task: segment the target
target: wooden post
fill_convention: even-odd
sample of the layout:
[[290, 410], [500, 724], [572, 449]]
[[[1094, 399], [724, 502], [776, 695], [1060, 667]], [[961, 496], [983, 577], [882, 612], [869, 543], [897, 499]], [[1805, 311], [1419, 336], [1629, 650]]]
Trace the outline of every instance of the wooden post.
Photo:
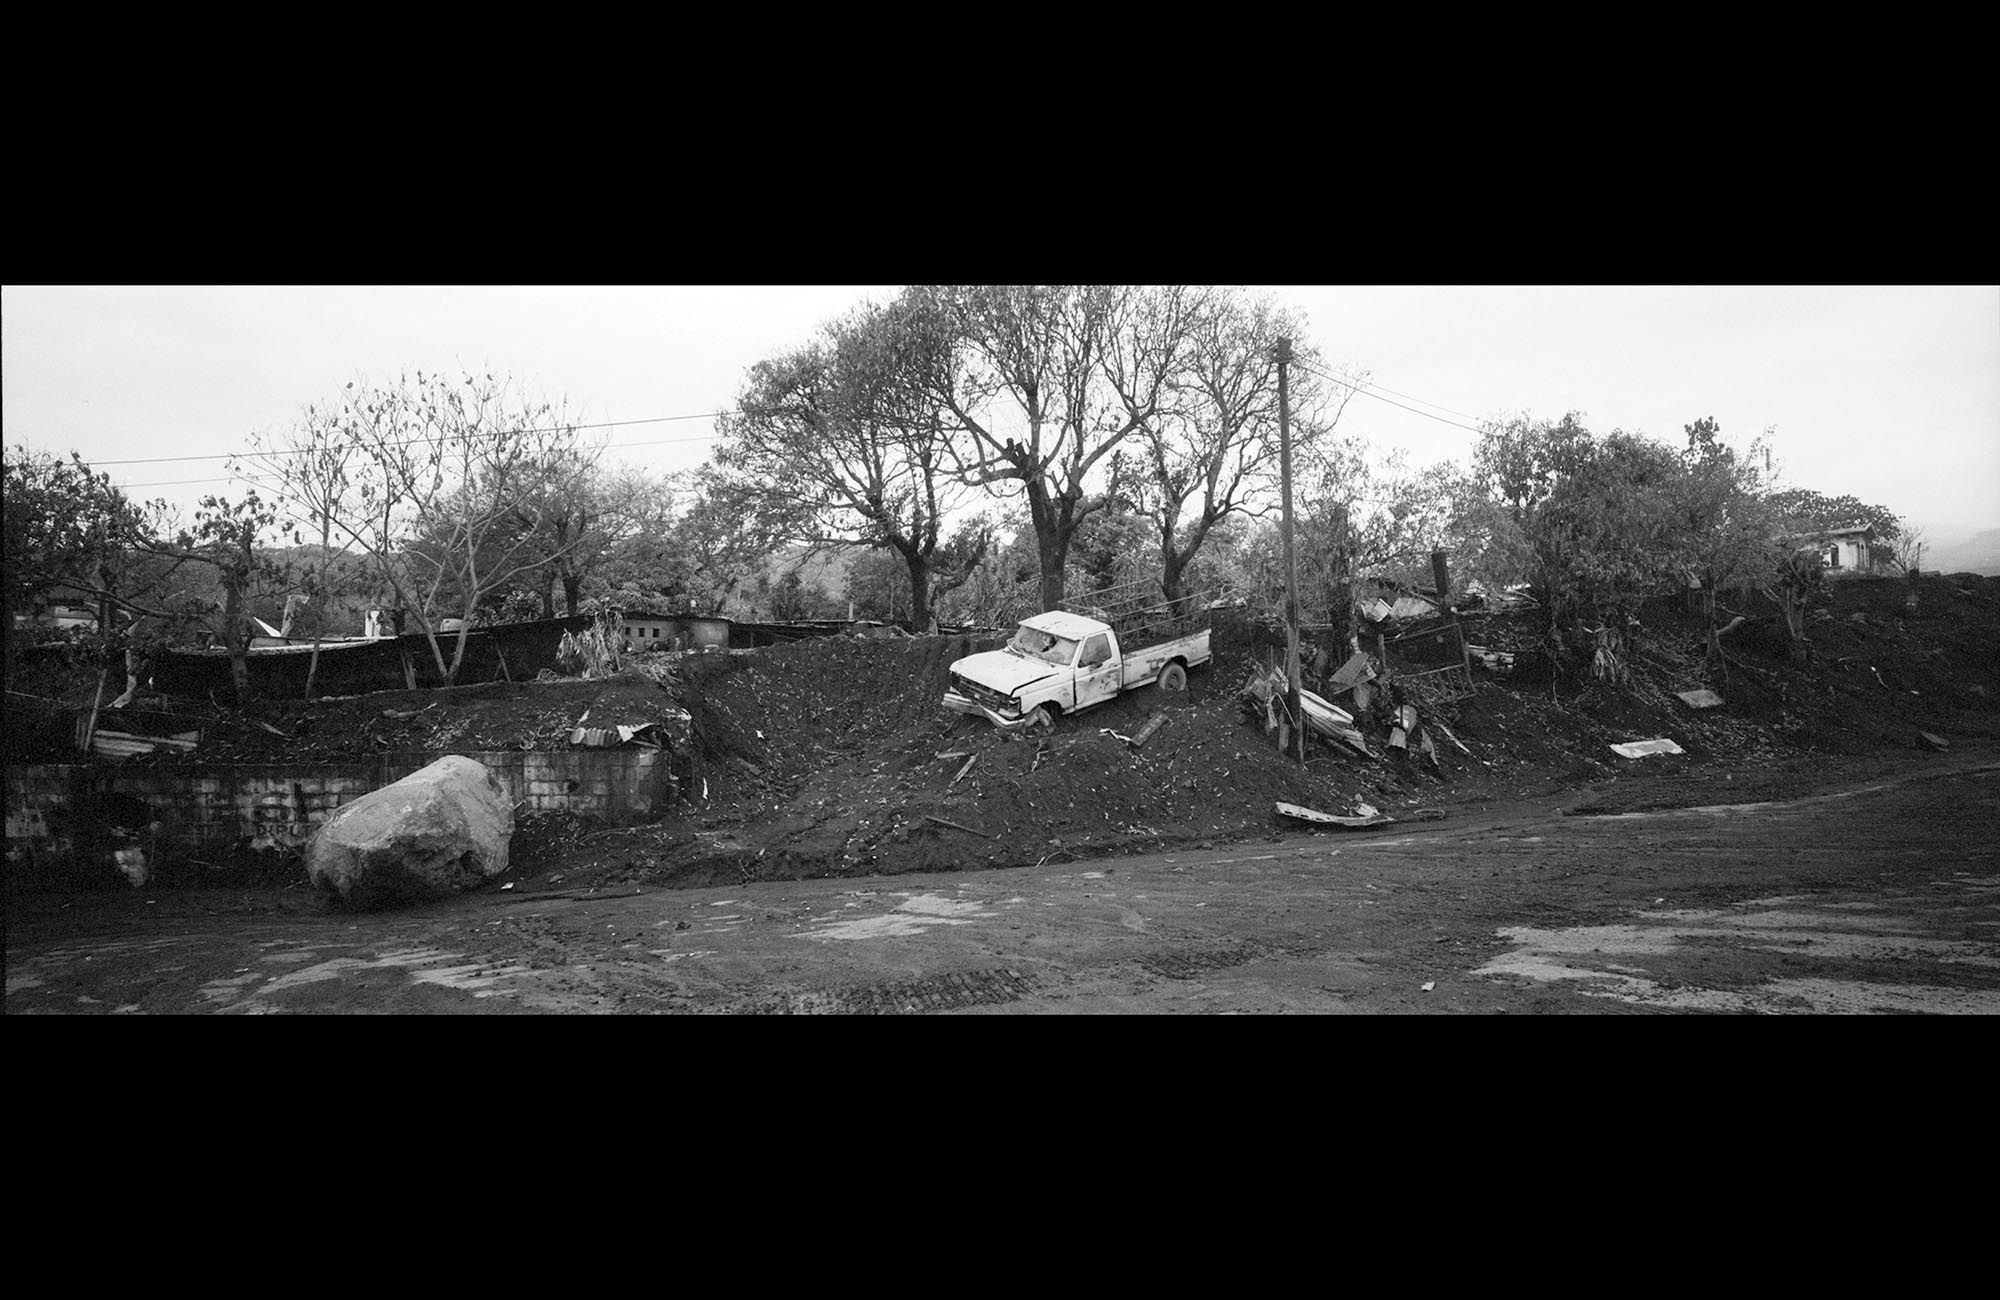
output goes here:
[[88, 724], [80, 747], [86, 755], [90, 752], [109, 669], [108, 664], [100, 668], [100, 675]]
[[1447, 552], [1442, 549], [1434, 549], [1431, 554], [1434, 580], [1444, 609], [1450, 614], [1461, 652], [1462, 664], [1468, 685], [1471, 681], [1469, 650], [1463, 634], [1462, 621], [1455, 607], [1451, 605], [1449, 598], [1450, 583], [1447, 562]]
[[1273, 355], [1277, 365], [1280, 424], [1280, 453], [1282, 516], [1281, 526], [1286, 585], [1285, 611], [1287, 634], [1286, 664], [1288, 721], [1291, 726], [1292, 743], [1282, 746], [1298, 760], [1304, 762], [1304, 727], [1297, 725], [1301, 716], [1298, 611], [1292, 494], [1291, 448], [1287, 374], [1292, 352], [1289, 337], [1276, 340]]

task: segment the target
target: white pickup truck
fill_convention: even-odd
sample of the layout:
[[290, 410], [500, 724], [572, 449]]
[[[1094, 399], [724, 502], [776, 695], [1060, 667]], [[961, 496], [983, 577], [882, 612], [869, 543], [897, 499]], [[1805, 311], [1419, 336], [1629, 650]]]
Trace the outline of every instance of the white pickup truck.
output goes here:
[[1057, 717], [1109, 701], [1121, 693], [1157, 683], [1162, 691], [1185, 691], [1188, 669], [1210, 661], [1210, 635], [1205, 610], [1193, 618], [1172, 619], [1162, 610], [1149, 617], [1123, 619], [1126, 646], [1111, 623], [1061, 610], [1024, 618], [1004, 649], [961, 658], [951, 666], [951, 687], [941, 703], [947, 710], [987, 718], [1002, 729], [1052, 728]]

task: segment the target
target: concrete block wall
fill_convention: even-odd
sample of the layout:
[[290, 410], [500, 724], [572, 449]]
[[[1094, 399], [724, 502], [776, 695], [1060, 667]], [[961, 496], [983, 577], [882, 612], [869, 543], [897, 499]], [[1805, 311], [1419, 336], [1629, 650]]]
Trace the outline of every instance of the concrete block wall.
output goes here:
[[65, 831], [60, 813], [69, 805], [67, 767], [22, 766], [5, 768], [5, 831], [8, 861], [16, 861], [30, 845], [41, 851], [64, 853], [72, 847], [70, 837]]
[[[648, 820], [662, 815], [670, 805], [673, 787], [667, 751], [646, 749], [471, 753], [467, 755], [491, 769], [514, 801], [517, 816], [561, 811], [620, 824]], [[395, 756], [387, 765], [383, 785], [409, 775], [439, 757], [432, 754]]]
[[[241, 842], [258, 849], [300, 846], [336, 808], [415, 772], [442, 757], [435, 753], [387, 754], [377, 761], [345, 764], [281, 764], [122, 769], [114, 765], [52, 765], [9, 767], [5, 774], [7, 859], [17, 862], [30, 853], [61, 856], [73, 847], [64, 830], [69, 808], [87, 805], [97, 789], [141, 799], [154, 809], [176, 839], [188, 846], [226, 847]], [[545, 752], [474, 752], [466, 755], [491, 769], [514, 802], [517, 817], [560, 811], [622, 825], [656, 819], [669, 813], [675, 788], [668, 753], [658, 749], [618, 749]]]

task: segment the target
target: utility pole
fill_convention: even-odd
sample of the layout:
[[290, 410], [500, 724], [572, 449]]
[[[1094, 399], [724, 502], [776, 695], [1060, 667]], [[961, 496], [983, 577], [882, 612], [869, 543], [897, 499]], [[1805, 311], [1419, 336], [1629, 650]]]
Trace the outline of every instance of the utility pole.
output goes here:
[[1287, 710], [1292, 729], [1291, 751], [1297, 761], [1304, 762], [1306, 730], [1301, 706], [1300, 655], [1292, 493], [1291, 449], [1287, 368], [1292, 359], [1291, 339], [1278, 338], [1273, 353], [1277, 366], [1280, 422], [1280, 450], [1282, 521], [1281, 527], [1286, 586], [1285, 612], [1287, 632]]
[[1468, 687], [1471, 681], [1469, 650], [1463, 633], [1462, 622], [1455, 606], [1450, 600], [1450, 579], [1447, 561], [1447, 551], [1435, 548], [1431, 553], [1434, 581], [1438, 596], [1440, 613], [1449, 615], [1460, 646], [1462, 663]]

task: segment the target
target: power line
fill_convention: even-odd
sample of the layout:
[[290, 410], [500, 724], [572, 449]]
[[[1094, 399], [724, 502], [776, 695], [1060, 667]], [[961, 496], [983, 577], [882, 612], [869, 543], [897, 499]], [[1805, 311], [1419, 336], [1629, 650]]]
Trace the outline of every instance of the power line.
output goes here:
[[[1432, 407], [1437, 405], [1374, 383], [1357, 384], [1296, 359], [1292, 363], [1311, 374], [1410, 412], [1472, 433], [1484, 432], [1480, 428], [1450, 420], [1381, 396], [1385, 391]], [[92, 462], [94, 466], [158, 463], [177, 463], [207, 460], [257, 460], [304, 453], [297, 449], [273, 449], [269, 451], [216, 453], [169, 457], [135, 458]], [[510, 436], [567, 429], [597, 429], [714, 418], [734, 412], [720, 410], [704, 413], [502, 431], [494, 436]], [[606, 445], [604, 451], [692, 442], [716, 441], [719, 433]], [[118, 485], [122, 490], [142, 488], [233, 482], [242, 476], [229, 476]], [[390, 442], [383, 446], [407, 446], [483, 435], [465, 434]], [[1479, 418], [1455, 411], [1469, 419]], [[1438, 410], [1453, 410], [1438, 405]]]
[[1421, 405], [1452, 414], [1461, 416], [1467, 419], [1477, 420], [1482, 418], [1476, 415], [1460, 411], [1427, 401], [1409, 394], [1402, 393], [1370, 380], [1366, 386], [1372, 388], [1417, 402]]
[[[608, 451], [671, 444], [714, 441], [720, 438], [719, 434], [708, 434], [687, 437], [649, 440], [619, 444], [608, 444], [602, 449]], [[224, 483], [246, 478], [243, 474], [230, 476], [114, 485], [123, 490], [147, 487], [169, 486], [206, 483]], [[246, 460], [261, 458], [266, 453], [260, 453], [253, 456], [241, 457]], [[169, 459], [212, 459], [216, 457], [166, 458]], [[645, 423], [651, 421], [630, 421], [622, 423]], [[691, 418], [687, 417], [665, 417], [672, 419]], [[267, 453], [273, 455], [281, 455], [287, 453]], [[221, 458], [232, 458], [235, 454]]]
[[[552, 432], [562, 429], [594, 429], [698, 419], [713, 419], [726, 412], [716, 411], [696, 414], [583, 424], [552, 426], [545, 428], [528, 428], [500, 431], [492, 436], [516, 436], [529, 433]], [[163, 463], [218, 459], [244, 458], [246, 453], [232, 452], [182, 456], [93, 461], [93, 467], [142, 463]], [[297, 449], [276, 448], [269, 451], [247, 453], [254, 456], [297, 454]], [[440, 440], [436, 438], [420, 438], [384, 444], [388, 446], [406, 446]], [[649, 442], [623, 445], [654, 445]], [[454, 437], [488, 436], [468, 434]]]
[[1394, 401], [1366, 387], [1299, 362], [1294, 362], [1303, 369], [1322, 378], [1346, 387], [1358, 394], [1369, 396], [1385, 403], [1427, 418], [1475, 433], [1484, 432], [1480, 428], [1455, 421]]

